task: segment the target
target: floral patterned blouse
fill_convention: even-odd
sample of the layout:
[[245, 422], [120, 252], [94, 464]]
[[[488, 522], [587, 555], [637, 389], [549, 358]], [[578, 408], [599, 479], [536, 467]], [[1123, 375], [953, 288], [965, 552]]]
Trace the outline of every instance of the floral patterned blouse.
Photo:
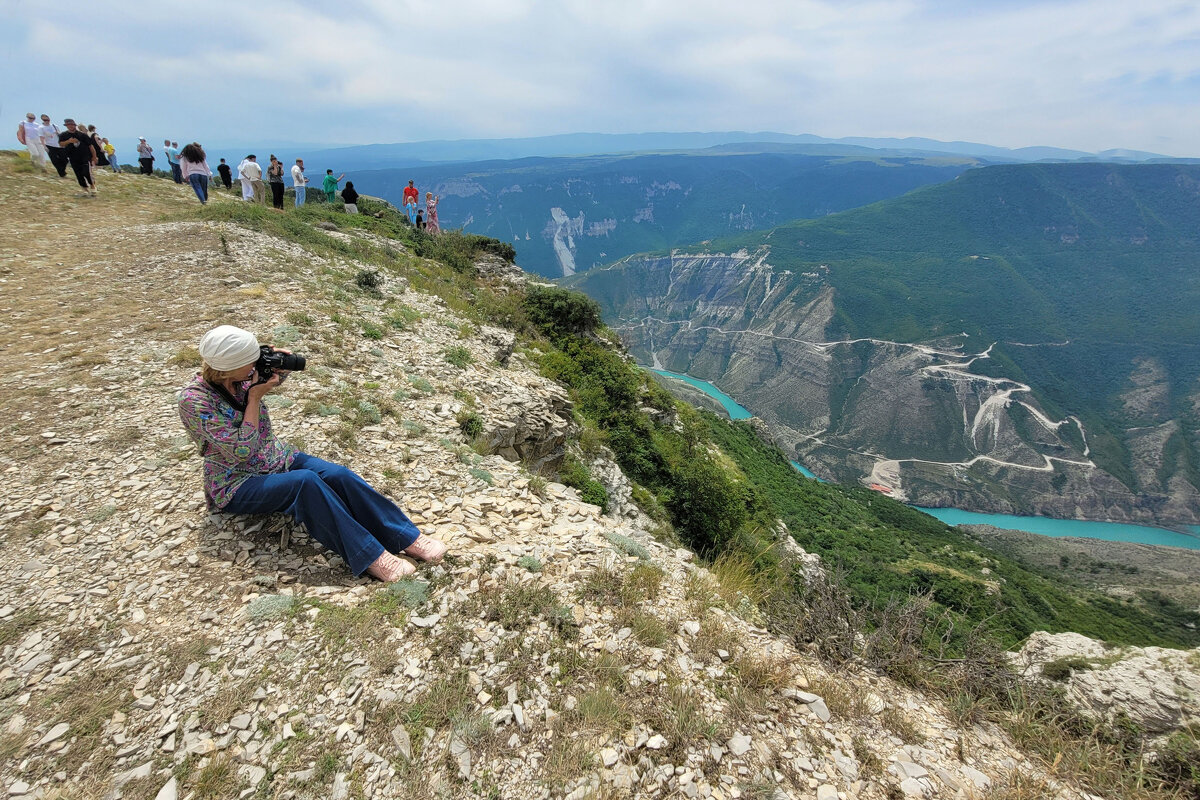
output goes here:
[[[199, 446], [204, 459], [203, 478], [205, 495], [210, 508], [225, 508], [238, 488], [248, 477], [287, 471], [295, 457], [296, 449], [273, 435], [266, 404], [261, 405], [258, 425], [252, 428], [242, 425], [243, 414], [231, 405], [198, 374], [177, 395], [181, 420], [189, 435]], [[239, 402], [245, 400], [249, 387], [249, 381], [239, 386], [235, 396]]]

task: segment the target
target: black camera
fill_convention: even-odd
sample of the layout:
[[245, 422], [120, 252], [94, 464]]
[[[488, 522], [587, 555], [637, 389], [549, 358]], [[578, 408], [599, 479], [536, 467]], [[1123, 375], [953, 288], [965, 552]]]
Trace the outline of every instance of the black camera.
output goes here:
[[260, 356], [255, 363], [255, 368], [261, 382], [270, 378], [275, 371], [304, 371], [306, 364], [306, 358], [299, 355], [280, 352], [269, 346], [264, 345], [260, 347]]

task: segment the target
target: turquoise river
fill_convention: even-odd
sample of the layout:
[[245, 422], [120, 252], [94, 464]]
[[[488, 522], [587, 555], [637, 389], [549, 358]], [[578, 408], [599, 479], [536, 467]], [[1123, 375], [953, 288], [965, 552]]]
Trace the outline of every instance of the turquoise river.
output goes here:
[[[1060, 519], [974, 512], [951, 508], [929, 508], [913, 506], [950, 525], [971, 524], [982, 524], [1056, 537], [1076, 537], [1171, 546], [1200, 550], [1200, 537], [1161, 528], [1123, 523]], [[732, 398], [710, 383], [687, 375], [654, 369], [657, 374], [683, 381], [704, 392], [720, 402], [730, 417], [735, 420], [751, 418], [752, 414]], [[795, 461], [790, 462], [803, 476], [817, 478], [814, 474]], [[1195, 533], [1200, 534], [1200, 526]]]

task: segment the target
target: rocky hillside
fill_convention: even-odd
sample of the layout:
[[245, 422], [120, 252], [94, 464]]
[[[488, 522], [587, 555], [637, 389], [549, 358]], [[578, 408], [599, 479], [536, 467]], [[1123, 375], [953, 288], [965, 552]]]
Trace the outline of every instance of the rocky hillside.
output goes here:
[[[0, 395], [7, 431], [0, 443], [0, 508], [6, 554], [0, 575], [0, 781], [11, 798], [614, 798], [618, 797], [789, 798], [1006, 797], [1034, 785], [1047, 797], [1085, 797], [1045, 761], [1023, 756], [998, 727], [949, 713], [941, 702], [851, 663], [836, 671], [763, 628], [761, 614], [732, 581], [719, 581], [691, 552], [655, 538], [614, 465], [604, 468], [612, 500], [609, 514], [527, 468], [556, 459], [577, 424], [561, 388], [539, 375], [509, 332], [474, 322], [456, 274], [362, 224], [339, 227], [332, 211], [286, 212], [280, 237], [200, 217], [190, 190], [153, 177], [99, 175], [99, 198], [76, 198], [66, 181], [34, 174], [20, 159], [0, 156]], [[282, 519], [207, 515], [199, 487], [199, 460], [175, 418], [174, 391], [194, 372], [200, 333], [223, 321], [237, 323], [309, 356], [309, 368], [270, 401], [277, 432], [312, 452], [345, 462], [399, 501], [425, 531], [447, 540], [452, 556], [392, 586], [359, 579]], [[395, 268], [373, 281], [374, 266], [346, 253], [384, 253]], [[211, 213], [237, 200], [217, 195]]]
[[953, 181], [870, 206], [683, 251], [639, 256], [567, 281], [597, 299], [638, 360], [712, 381], [768, 423], [793, 457], [818, 474], [848, 483], [878, 484], [921, 505], [1178, 525], [1200, 523], [1200, 441], [1194, 411], [1200, 399], [1200, 361], [1194, 304], [1200, 296], [1194, 265], [1200, 213], [1200, 167], [1060, 164], [983, 167]]

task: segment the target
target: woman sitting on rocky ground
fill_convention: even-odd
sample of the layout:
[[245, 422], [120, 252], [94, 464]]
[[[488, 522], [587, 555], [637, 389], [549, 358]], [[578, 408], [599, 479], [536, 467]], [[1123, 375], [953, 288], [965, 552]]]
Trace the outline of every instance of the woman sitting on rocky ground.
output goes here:
[[448, 548], [439, 540], [420, 533], [400, 508], [347, 468], [299, 451], [274, 436], [264, 398], [286, 379], [288, 372], [276, 371], [264, 382], [256, 373], [261, 349], [253, 333], [225, 324], [207, 332], [201, 339], [202, 372], [178, 392], [179, 414], [188, 433], [199, 445], [204, 461], [203, 474], [205, 494], [209, 507], [236, 514], [261, 514], [282, 512], [303, 523], [311, 536], [341, 557], [355, 575], [367, 574], [382, 581], [392, 581], [416, 571], [412, 563], [397, 557], [401, 552], [422, 561], [439, 562]]

